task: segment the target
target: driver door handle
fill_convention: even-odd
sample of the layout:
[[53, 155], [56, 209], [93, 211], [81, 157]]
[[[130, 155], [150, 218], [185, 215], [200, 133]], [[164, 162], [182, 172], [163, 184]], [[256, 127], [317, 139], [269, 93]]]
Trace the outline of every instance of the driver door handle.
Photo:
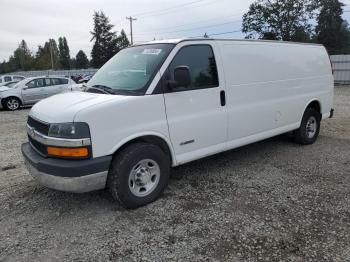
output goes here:
[[220, 99], [221, 105], [222, 107], [226, 106], [226, 98], [225, 91], [222, 90], [220, 93]]

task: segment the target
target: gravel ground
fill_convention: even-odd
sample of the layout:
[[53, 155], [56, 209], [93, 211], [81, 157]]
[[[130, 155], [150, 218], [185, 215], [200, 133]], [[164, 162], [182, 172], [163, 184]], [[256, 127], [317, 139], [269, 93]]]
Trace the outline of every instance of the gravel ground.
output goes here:
[[25, 123], [29, 109], [12, 112], [0, 111], [0, 261], [194, 261], [350, 261], [350, 87], [336, 88], [335, 104], [336, 116], [323, 122], [319, 140], [313, 146], [300, 146], [291, 142], [289, 136], [281, 136], [179, 167], [173, 170], [169, 186], [162, 198], [151, 205], [132, 211], [124, 210], [114, 203], [107, 192], [102, 191], [78, 195], [50, 190], [36, 184], [25, 169], [19, 147], [26, 140]]

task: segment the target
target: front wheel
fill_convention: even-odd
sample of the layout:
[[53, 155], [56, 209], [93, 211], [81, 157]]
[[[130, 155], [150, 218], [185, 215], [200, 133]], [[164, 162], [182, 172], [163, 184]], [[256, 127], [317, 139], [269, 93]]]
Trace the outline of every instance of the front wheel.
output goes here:
[[298, 144], [306, 145], [313, 144], [317, 139], [320, 131], [320, 127], [321, 117], [320, 113], [314, 109], [310, 108], [307, 108], [303, 116], [303, 117], [300, 128], [293, 133], [294, 138], [295, 142], [300, 143]]
[[117, 154], [113, 161], [108, 177], [107, 185], [114, 199], [126, 208], [135, 208], [146, 205], [154, 201], [162, 194], [168, 183], [170, 171], [170, 160], [168, 155], [162, 151], [159, 147], [152, 144], [142, 143], [136, 143], [127, 147]]
[[15, 97], [11, 97], [6, 99], [4, 105], [7, 110], [11, 110], [12, 111], [16, 110], [20, 107], [21, 103], [19, 99]]

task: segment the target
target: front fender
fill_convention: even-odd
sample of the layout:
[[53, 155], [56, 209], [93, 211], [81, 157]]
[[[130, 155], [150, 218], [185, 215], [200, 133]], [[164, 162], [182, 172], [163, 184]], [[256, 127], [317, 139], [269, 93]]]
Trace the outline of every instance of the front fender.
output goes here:
[[21, 98], [18, 94], [14, 93], [8, 93], [6, 94], [0, 94], [1, 100], [1, 102], [5, 101], [7, 98], [11, 97], [15, 97], [20, 101], [21, 101], [22, 106], [23, 104], [22, 96]]
[[21, 97], [20, 97], [16, 94], [7, 94], [3, 96], [2, 95], [0, 99], [1, 101], [1, 105], [4, 106], [3, 104], [6, 99], [10, 97], [14, 97], [18, 99], [19, 99], [19, 100], [23, 106], [23, 101]]
[[109, 155], [112, 155], [125, 145], [130, 142], [139, 138], [147, 136], [154, 136], [159, 138], [163, 140], [168, 146], [171, 156], [173, 166], [177, 166], [177, 162], [174, 150], [171, 142], [169, 138], [162, 134], [157, 132], [151, 131], [145, 131], [147, 132], [143, 132], [131, 135], [121, 140], [119, 143], [112, 147], [111, 152], [110, 150]]

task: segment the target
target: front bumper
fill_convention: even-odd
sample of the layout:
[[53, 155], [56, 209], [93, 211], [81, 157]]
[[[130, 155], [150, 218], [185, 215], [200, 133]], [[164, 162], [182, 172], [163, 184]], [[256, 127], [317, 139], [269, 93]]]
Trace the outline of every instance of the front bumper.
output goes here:
[[71, 160], [47, 158], [43, 157], [36, 152], [29, 143], [26, 143], [21, 146], [22, 153], [25, 159], [25, 162], [30, 174], [41, 184], [49, 188], [61, 191], [80, 193], [93, 191], [105, 188], [106, 184], [109, 167], [112, 160], [112, 156], [107, 156], [93, 159], [83, 160]]

